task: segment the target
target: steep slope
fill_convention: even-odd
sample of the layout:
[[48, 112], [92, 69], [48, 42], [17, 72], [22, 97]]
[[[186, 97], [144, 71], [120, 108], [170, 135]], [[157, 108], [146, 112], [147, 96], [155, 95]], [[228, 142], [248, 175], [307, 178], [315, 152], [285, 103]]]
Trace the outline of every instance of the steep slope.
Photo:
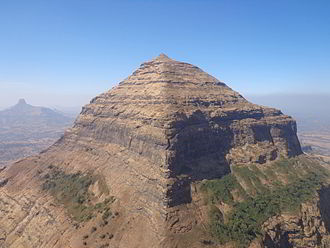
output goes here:
[[199, 190], [203, 193], [206, 204], [209, 224], [213, 242], [224, 244], [232, 243], [237, 247], [263, 247], [270, 248], [277, 247], [281, 248], [294, 247], [328, 247], [330, 239], [329, 232], [329, 212], [328, 199], [330, 199], [329, 183], [330, 175], [327, 164], [305, 155], [301, 155], [290, 159], [280, 159], [264, 165], [251, 163], [231, 166], [232, 173], [219, 179], [204, 181], [199, 185]]
[[37, 154], [51, 145], [56, 141], [73, 122], [73, 119], [69, 118], [50, 109], [42, 107], [37, 107], [27, 104], [24, 99], [20, 99], [16, 105], [0, 112], [0, 167], [27, 156]]
[[230, 173], [230, 164], [254, 163], [263, 164], [273, 160], [295, 156], [302, 153], [296, 133], [296, 123], [291, 117], [284, 115], [278, 110], [259, 106], [249, 102], [226, 85], [195, 66], [173, 60], [162, 54], [157, 58], [145, 63], [130, 76], [111, 90], [98, 96], [83, 108], [73, 127], [65, 132], [64, 137], [38, 156], [26, 159], [1, 172], [0, 177], [3, 183], [0, 189], [0, 238], [4, 247], [185, 247], [201, 247], [200, 238], [207, 238], [207, 229], [202, 226], [203, 218], [198, 205], [195, 184], [205, 179], [219, 178]]

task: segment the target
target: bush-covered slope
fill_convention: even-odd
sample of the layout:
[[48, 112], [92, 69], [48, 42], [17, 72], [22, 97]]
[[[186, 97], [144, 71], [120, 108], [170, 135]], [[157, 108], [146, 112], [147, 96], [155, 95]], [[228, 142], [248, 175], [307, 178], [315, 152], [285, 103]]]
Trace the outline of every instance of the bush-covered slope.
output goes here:
[[[253, 164], [232, 166], [232, 173], [220, 179], [207, 181], [202, 183], [201, 188], [205, 195], [210, 210], [210, 230], [215, 240], [221, 244], [231, 241], [236, 243], [237, 247], [248, 247], [252, 240], [263, 236], [262, 225], [266, 220], [273, 216], [288, 212], [293, 212], [297, 211], [302, 203], [307, 201], [315, 196], [316, 192], [326, 183], [329, 177], [329, 172], [316, 162], [304, 157], [297, 157], [299, 158], [282, 159], [265, 166], [257, 166]], [[229, 204], [232, 210], [228, 213], [221, 212], [221, 204]]]

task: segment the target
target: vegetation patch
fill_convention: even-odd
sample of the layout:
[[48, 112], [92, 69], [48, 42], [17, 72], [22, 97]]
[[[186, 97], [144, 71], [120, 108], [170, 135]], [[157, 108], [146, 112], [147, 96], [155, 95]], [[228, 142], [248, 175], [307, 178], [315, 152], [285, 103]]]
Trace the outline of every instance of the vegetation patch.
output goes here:
[[[329, 173], [327, 169], [309, 159], [303, 158], [297, 159], [283, 159], [283, 161], [277, 161], [262, 170], [255, 165], [237, 166], [232, 166], [232, 174], [227, 175], [220, 179], [203, 182], [200, 189], [205, 193], [207, 201], [209, 205], [210, 226], [211, 232], [214, 238], [218, 243], [223, 244], [227, 242], [235, 242], [239, 248], [247, 248], [253, 239], [263, 236], [261, 227], [264, 222], [271, 217], [286, 212], [293, 212], [298, 211], [301, 204], [316, 195], [316, 193], [329, 178]], [[232, 206], [231, 212], [224, 217], [220, 210], [216, 205], [220, 202], [224, 202]], [[231, 193], [234, 189], [239, 190], [244, 197], [244, 201], [240, 202], [235, 201]], [[248, 185], [249, 189], [246, 193], [241, 186], [238, 180], [244, 180], [244, 184]], [[278, 176], [286, 177], [287, 184], [279, 183]], [[271, 181], [271, 184], [262, 184], [262, 181]]]
[[233, 196], [231, 192], [234, 190], [238, 190], [239, 195], [244, 198], [246, 197], [246, 194], [244, 190], [238, 182], [236, 178], [236, 177], [231, 174], [229, 174], [219, 179], [221, 180], [211, 180], [203, 182], [201, 186], [201, 190], [205, 193], [207, 194], [207, 199], [210, 204], [216, 204], [222, 202], [229, 204], [233, 204], [234, 200]]
[[97, 178], [90, 174], [82, 174], [81, 172], [70, 174], [68, 174], [58, 168], [54, 166], [49, 166], [48, 169], [49, 169], [48, 173], [43, 176], [44, 181], [42, 187], [43, 190], [47, 191], [60, 203], [64, 206], [68, 213], [72, 218], [78, 222], [82, 222], [90, 220], [94, 217], [99, 213], [105, 216], [104, 218], [108, 218], [111, 214], [110, 208], [110, 204], [114, 201], [114, 197], [110, 197], [100, 203], [93, 204], [94, 197], [93, 193], [89, 192], [89, 188], [94, 182], [95, 184]]
[[261, 174], [264, 175], [255, 167], [254, 166], [255, 170], [248, 168], [250, 167], [244, 166], [233, 166], [232, 168], [233, 172], [237, 174], [237, 176], [244, 180], [249, 189], [249, 193], [252, 194], [263, 193], [267, 191], [267, 187], [262, 184], [260, 178], [258, 177], [258, 173], [260, 177]]
[[219, 219], [219, 213], [214, 213], [211, 217], [211, 231], [215, 238], [221, 243], [225, 243], [229, 241], [236, 241], [239, 248], [240, 247], [248, 247], [251, 241], [262, 235], [261, 226], [267, 219], [282, 212], [297, 210], [301, 203], [307, 200], [315, 194], [316, 190], [320, 188], [322, 181], [318, 175], [314, 174], [311, 174], [304, 179], [300, 179], [295, 182], [279, 188], [271, 192], [258, 195], [243, 202], [234, 205], [234, 209], [230, 215], [227, 223], [224, 223], [220, 217]]

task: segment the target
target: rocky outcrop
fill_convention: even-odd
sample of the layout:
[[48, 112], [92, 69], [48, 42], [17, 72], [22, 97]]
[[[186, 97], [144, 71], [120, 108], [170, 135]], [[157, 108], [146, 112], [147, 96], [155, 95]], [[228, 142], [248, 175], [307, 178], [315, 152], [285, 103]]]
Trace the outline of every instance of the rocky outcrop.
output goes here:
[[[73, 127], [55, 144], [38, 156], [24, 160], [15, 164], [1, 173], [1, 177], [10, 179], [6, 185], [0, 189], [2, 204], [0, 204], [0, 233], [3, 233], [3, 247], [65, 247], [82, 247], [82, 233], [93, 225], [93, 220], [81, 226], [74, 226], [60, 206], [52, 207], [52, 198], [40, 190], [41, 180], [38, 176], [38, 170], [44, 171], [51, 164], [71, 173], [79, 171], [103, 175], [111, 193], [116, 199], [115, 207], [120, 214], [115, 226], [106, 227], [115, 235], [109, 242], [112, 247], [201, 247], [200, 243], [179, 245], [177, 233], [190, 233], [199, 221], [198, 215], [191, 202], [191, 183], [205, 179], [217, 178], [230, 172], [229, 163], [255, 162], [263, 163], [281, 156], [287, 157], [301, 154], [301, 149], [296, 134], [296, 123], [291, 117], [284, 115], [278, 110], [259, 106], [249, 102], [222, 82], [207, 74], [197, 67], [186, 63], [175, 61], [162, 54], [158, 57], [141, 65], [133, 74], [109, 91], [98, 96], [83, 108]], [[42, 222], [47, 227], [47, 235], [41, 235], [42, 231], [35, 227]], [[33, 240], [30, 234], [35, 228], [35, 234]], [[95, 247], [101, 243], [93, 243], [89, 247]]]
[[299, 212], [294, 215], [287, 215], [285, 214], [273, 217], [266, 222], [263, 226], [265, 232], [264, 247], [269, 248], [313, 248], [317, 247], [322, 248], [327, 248], [330, 244], [330, 238], [328, 226], [329, 220], [329, 206], [330, 192], [328, 188], [323, 188], [317, 196], [311, 201], [302, 204]]
[[1, 187], [5, 186], [8, 182], [8, 179], [1, 179], [0, 177], [0, 187]]

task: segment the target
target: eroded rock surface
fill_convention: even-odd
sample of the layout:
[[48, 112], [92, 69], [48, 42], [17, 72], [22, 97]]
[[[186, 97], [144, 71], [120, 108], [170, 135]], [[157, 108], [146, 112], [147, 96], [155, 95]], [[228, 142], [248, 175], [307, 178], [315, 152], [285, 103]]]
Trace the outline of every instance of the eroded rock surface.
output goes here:
[[[313, 248], [317, 247], [322, 248], [326, 248], [330, 246], [330, 238], [328, 226], [327, 227], [329, 221], [328, 216], [323, 214], [324, 208], [328, 212], [329, 205], [328, 204], [330, 198], [329, 189], [323, 189], [319, 196], [315, 196], [314, 200], [302, 204], [299, 212], [295, 214], [287, 215], [284, 214], [279, 216], [272, 217], [264, 224], [263, 228], [266, 234], [264, 244], [266, 248], [285, 248], [289, 247], [296, 248]], [[323, 201], [326, 196], [326, 203]]]
[[[301, 154], [301, 149], [296, 134], [296, 122], [290, 117], [282, 114], [279, 110], [263, 107], [250, 103], [226, 85], [195, 66], [173, 60], [162, 54], [158, 57], [141, 65], [133, 74], [109, 91], [98, 96], [85, 106], [74, 124], [57, 143], [38, 156], [26, 159], [17, 163], [0, 173], [0, 178], [8, 178], [8, 182], [0, 190], [0, 240], [2, 247], [89, 247], [99, 247], [108, 244], [112, 247], [188, 247], [201, 247], [202, 243], [193, 241], [179, 242], [182, 233], [189, 234], [200, 220], [198, 206], [194, 206], [192, 202], [191, 182], [207, 179], [217, 178], [230, 172], [229, 164], [251, 162], [263, 163], [281, 156], [287, 157]], [[64, 210], [45, 192], [41, 190], [42, 179], [38, 176], [38, 171], [45, 171], [50, 164], [70, 173], [80, 171], [104, 176], [111, 195], [115, 196], [114, 209], [120, 213], [116, 219], [106, 227], [98, 228], [94, 233], [111, 232], [115, 236], [106, 242], [102, 239], [89, 243], [83, 237], [96, 223], [96, 219], [76, 226]]]

